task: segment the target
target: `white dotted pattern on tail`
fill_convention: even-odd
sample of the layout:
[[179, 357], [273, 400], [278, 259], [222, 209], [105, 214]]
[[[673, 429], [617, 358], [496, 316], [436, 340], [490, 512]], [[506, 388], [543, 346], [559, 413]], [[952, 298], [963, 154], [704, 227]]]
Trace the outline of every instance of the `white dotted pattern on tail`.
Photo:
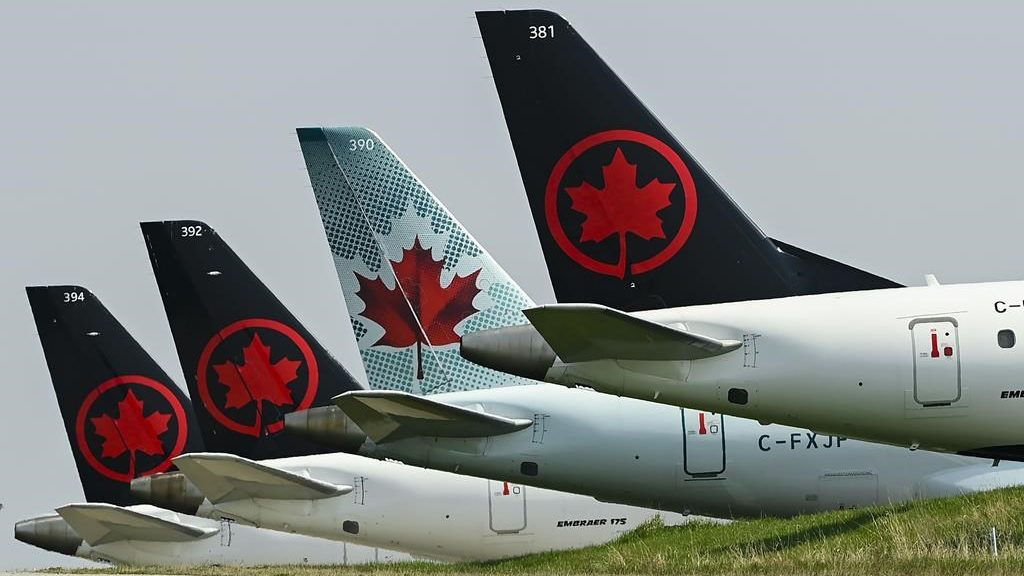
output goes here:
[[[534, 304], [374, 132], [359, 128], [327, 128], [320, 130], [303, 130], [300, 142], [354, 330], [371, 388], [423, 393], [459, 391], [531, 383], [467, 362], [459, 356], [457, 343], [438, 346], [424, 344], [420, 353], [415, 345], [400, 348], [379, 344], [386, 328], [362, 315], [367, 307], [358, 294], [360, 286], [357, 274], [369, 280], [378, 280], [391, 291], [397, 287], [392, 263], [400, 262], [416, 241], [436, 260], [442, 261], [441, 286], [448, 287], [456, 276], [465, 277], [480, 271], [475, 284], [480, 291], [473, 299], [474, 312], [455, 326], [456, 334], [527, 323], [521, 311]], [[423, 379], [417, 378], [419, 352]]]

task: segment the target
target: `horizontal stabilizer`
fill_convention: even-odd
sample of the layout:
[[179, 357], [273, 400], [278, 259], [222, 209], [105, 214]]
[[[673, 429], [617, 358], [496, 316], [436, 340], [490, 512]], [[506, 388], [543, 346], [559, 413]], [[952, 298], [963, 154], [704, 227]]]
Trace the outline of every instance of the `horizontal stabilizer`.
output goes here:
[[252, 498], [279, 500], [314, 500], [328, 498], [349, 493], [354, 488], [322, 481], [232, 455], [215, 453], [199, 453], [180, 456], [174, 459], [174, 463], [213, 504]]
[[380, 390], [349, 392], [335, 397], [334, 401], [374, 442], [391, 441], [413, 437], [471, 438], [500, 435], [524, 429], [533, 424], [533, 419], [508, 418], [401, 392]]
[[134, 510], [109, 504], [98, 503], [69, 504], [57, 509], [58, 514], [91, 546], [127, 540], [155, 542], [189, 542], [209, 537], [217, 533], [217, 528], [206, 528], [177, 521], [177, 513], [170, 513], [168, 518], [162, 518]]
[[685, 331], [663, 324], [646, 320], [608, 307], [589, 304], [543, 305], [523, 312], [564, 363], [586, 362], [603, 359], [665, 361], [695, 360], [720, 355], [738, 348], [742, 343], [734, 340], [720, 340]]

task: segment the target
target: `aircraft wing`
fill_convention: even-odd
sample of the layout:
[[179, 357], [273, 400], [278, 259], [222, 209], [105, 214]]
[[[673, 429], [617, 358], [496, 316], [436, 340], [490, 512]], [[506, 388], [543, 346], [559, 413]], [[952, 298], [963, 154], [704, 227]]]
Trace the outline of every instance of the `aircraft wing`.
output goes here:
[[555, 304], [524, 310], [526, 316], [563, 362], [570, 363], [604, 359], [666, 361], [695, 360], [724, 354], [741, 346], [741, 342], [733, 340], [720, 340], [650, 321], [604, 306], [589, 304]]
[[533, 419], [509, 418], [440, 402], [423, 397], [396, 391], [375, 390], [347, 392], [334, 398], [334, 402], [348, 416], [375, 442], [391, 441], [417, 436], [455, 438], [469, 438], [499, 435], [525, 429], [533, 424]]
[[177, 457], [173, 461], [208, 499], [215, 504], [250, 498], [282, 500], [314, 500], [328, 498], [349, 493], [354, 488], [322, 481], [232, 455], [215, 453], [194, 453]]
[[209, 537], [217, 533], [217, 529], [200, 527], [178, 521], [161, 518], [134, 510], [110, 504], [97, 503], [68, 504], [57, 509], [57, 513], [91, 546], [95, 546], [125, 540], [160, 542], [188, 542]]

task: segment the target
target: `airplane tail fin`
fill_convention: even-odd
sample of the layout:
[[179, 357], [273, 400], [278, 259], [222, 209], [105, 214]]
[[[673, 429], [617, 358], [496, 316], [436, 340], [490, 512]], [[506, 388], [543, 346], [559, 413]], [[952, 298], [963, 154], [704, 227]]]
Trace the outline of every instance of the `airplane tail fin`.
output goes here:
[[331, 404], [331, 398], [345, 392], [364, 388], [331, 356], [208, 224], [196, 221], [143, 222], [141, 226], [190, 394], [197, 399], [196, 408], [208, 449], [259, 459], [314, 454], [333, 450], [301, 438], [282, 434], [285, 413]]
[[28, 286], [26, 290], [60, 410], [87, 500], [122, 505], [131, 504], [130, 483], [133, 478], [164, 471], [172, 467], [172, 459], [180, 454], [203, 449], [190, 401], [153, 359], [111, 314], [94, 294], [80, 286]]
[[526, 323], [521, 311], [533, 302], [377, 135], [364, 128], [299, 128], [297, 133], [371, 388], [394, 389], [418, 394], [493, 387], [527, 382], [470, 363], [459, 356], [458, 343], [462, 333]]
[[799, 254], [785, 253], [752, 222], [706, 171], [647, 108], [569, 23], [556, 13], [540, 10], [477, 12], [478, 23], [557, 299], [561, 302], [592, 302], [630, 310], [769, 298], [830, 291], [838, 284], [845, 290], [895, 287], [888, 280], [848, 267], [822, 267], [817, 256], [804, 263]]

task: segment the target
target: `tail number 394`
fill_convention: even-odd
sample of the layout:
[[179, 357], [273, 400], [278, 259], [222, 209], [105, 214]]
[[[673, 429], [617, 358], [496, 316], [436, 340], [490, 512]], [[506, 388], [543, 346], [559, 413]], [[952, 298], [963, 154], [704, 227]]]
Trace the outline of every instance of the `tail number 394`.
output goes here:
[[85, 295], [83, 291], [73, 291], [69, 292], [63, 292], [63, 303], [74, 303], [83, 302], [85, 299]]

